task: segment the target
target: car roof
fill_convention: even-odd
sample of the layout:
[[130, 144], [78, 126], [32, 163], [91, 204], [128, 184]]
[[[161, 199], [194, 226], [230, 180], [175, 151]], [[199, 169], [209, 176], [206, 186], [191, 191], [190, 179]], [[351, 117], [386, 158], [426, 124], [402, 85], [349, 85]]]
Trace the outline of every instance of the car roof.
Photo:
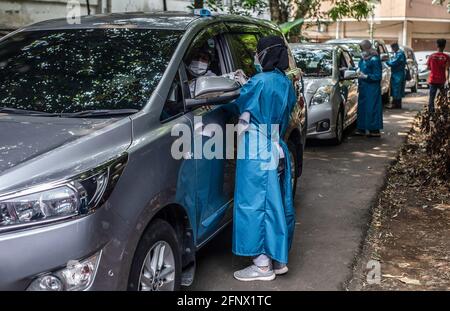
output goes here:
[[208, 17], [200, 17], [192, 13], [173, 11], [165, 11], [163, 12], [137, 12], [115, 13], [82, 16], [80, 24], [69, 24], [66, 18], [54, 19], [35, 23], [25, 27], [21, 30], [46, 30], [69, 29], [80, 29], [103, 28], [113, 27], [153, 29], [162, 29], [185, 30], [192, 24], [204, 23], [205, 25], [219, 20], [224, 21], [247, 22], [271, 27], [275, 27], [272, 23], [259, 19], [248, 17], [219, 14]]
[[[343, 38], [341, 39], [334, 39], [326, 41], [326, 43], [331, 44], [359, 44], [361, 41], [366, 40], [365, 38]], [[384, 44], [385, 44], [384, 40], [382, 39], [374, 39], [373, 42], [378, 42]], [[367, 39], [368, 40], [370, 41], [370, 39]]]
[[323, 43], [290, 43], [289, 45], [291, 49], [302, 49], [321, 50], [334, 50], [336, 47], [336, 45]]

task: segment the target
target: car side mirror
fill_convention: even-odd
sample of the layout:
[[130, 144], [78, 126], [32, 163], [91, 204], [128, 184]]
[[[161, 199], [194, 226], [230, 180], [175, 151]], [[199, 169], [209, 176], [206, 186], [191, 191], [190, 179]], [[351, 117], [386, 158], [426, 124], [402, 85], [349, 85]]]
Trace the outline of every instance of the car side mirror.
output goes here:
[[354, 70], [345, 70], [344, 72], [343, 79], [346, 80], [352, 80], [357, 78], [357, 72]]
[[388, 61], [389, 61], [390, 57], [389, 58], [389, 54], [385, 53], [382, 53], [380, 56], [381, 61], [385, 62]]
[[206, 105], [219, 105], [227, 103], [239, 97], [241, 85], [234, 80], [225, 77], [217, 76], [209, 76], [207, 77], [200, 77], [195, 80], [194, 93], [194, 98], [186, 100], [186, 104], [187, 108], [194, 108]]

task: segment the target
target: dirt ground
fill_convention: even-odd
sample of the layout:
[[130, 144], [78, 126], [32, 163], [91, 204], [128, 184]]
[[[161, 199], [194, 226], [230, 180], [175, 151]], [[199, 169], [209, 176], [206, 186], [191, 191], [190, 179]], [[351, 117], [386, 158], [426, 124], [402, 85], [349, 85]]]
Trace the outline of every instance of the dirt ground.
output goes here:
[[[405, 144], [401, 150], [398, 158], [389, 169], [385, 185], [374, 205], [370, 227], [360, 256], [355, 265], [353, 277], [347, 284], [347, 290], [450, 290], [450, 183], [432, 177], [432, 172], [427, 171], [427, 156], [424, 146], [424, 137], [419, 128], [419, 120], [417, 120], [411, 131]], [[368, 265], [371, 259], [380, 263], [379, 277], [377, 281], [373, 261]]]

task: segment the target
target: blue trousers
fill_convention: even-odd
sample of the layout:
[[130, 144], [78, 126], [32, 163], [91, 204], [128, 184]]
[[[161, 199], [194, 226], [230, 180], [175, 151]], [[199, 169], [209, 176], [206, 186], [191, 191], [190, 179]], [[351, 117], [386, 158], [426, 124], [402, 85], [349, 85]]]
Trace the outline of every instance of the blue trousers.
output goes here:
[[429, 96], [429, 101], [428, 108], [429, 112], [434, 112], [435, 110], [435, 106], [434, 104], [437, 93], [438, 90], [442, 92], [444, 87], [444, 85], [442, 84], [431, 84], [429, 85], [430, 89]]

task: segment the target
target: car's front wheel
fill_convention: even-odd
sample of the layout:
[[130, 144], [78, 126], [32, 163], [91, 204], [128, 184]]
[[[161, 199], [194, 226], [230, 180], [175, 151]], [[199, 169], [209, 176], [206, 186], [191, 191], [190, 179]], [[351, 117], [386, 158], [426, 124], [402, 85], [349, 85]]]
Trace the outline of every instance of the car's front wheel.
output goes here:
[[343, 140], [344, 132], [344, 113], [342, 107], [337, 115], [335, 131], [335, 138], [333, 139], [333, 143], [337, 145], [341, 144]]
[[415, 84], [412, 88], [411, 86], [411, 92], [413, 93], [417, 93], [418, 89], [418, 78], [417, 76]]
[[138, 246], [134, 257], [129, 278], [128, 290], [149, 291], [174, 291], [180, 289], [181, 277], [181, 260], [179, 244], [176, 233], [172, 226], [167, 222], [161, 219], [154, 219], [144, 233]]
[[389, 89], [386, 93], [382, 95], [382, 104], [385, 105], [385, 106], [390, 104], [391, 93], [390, 88]]

